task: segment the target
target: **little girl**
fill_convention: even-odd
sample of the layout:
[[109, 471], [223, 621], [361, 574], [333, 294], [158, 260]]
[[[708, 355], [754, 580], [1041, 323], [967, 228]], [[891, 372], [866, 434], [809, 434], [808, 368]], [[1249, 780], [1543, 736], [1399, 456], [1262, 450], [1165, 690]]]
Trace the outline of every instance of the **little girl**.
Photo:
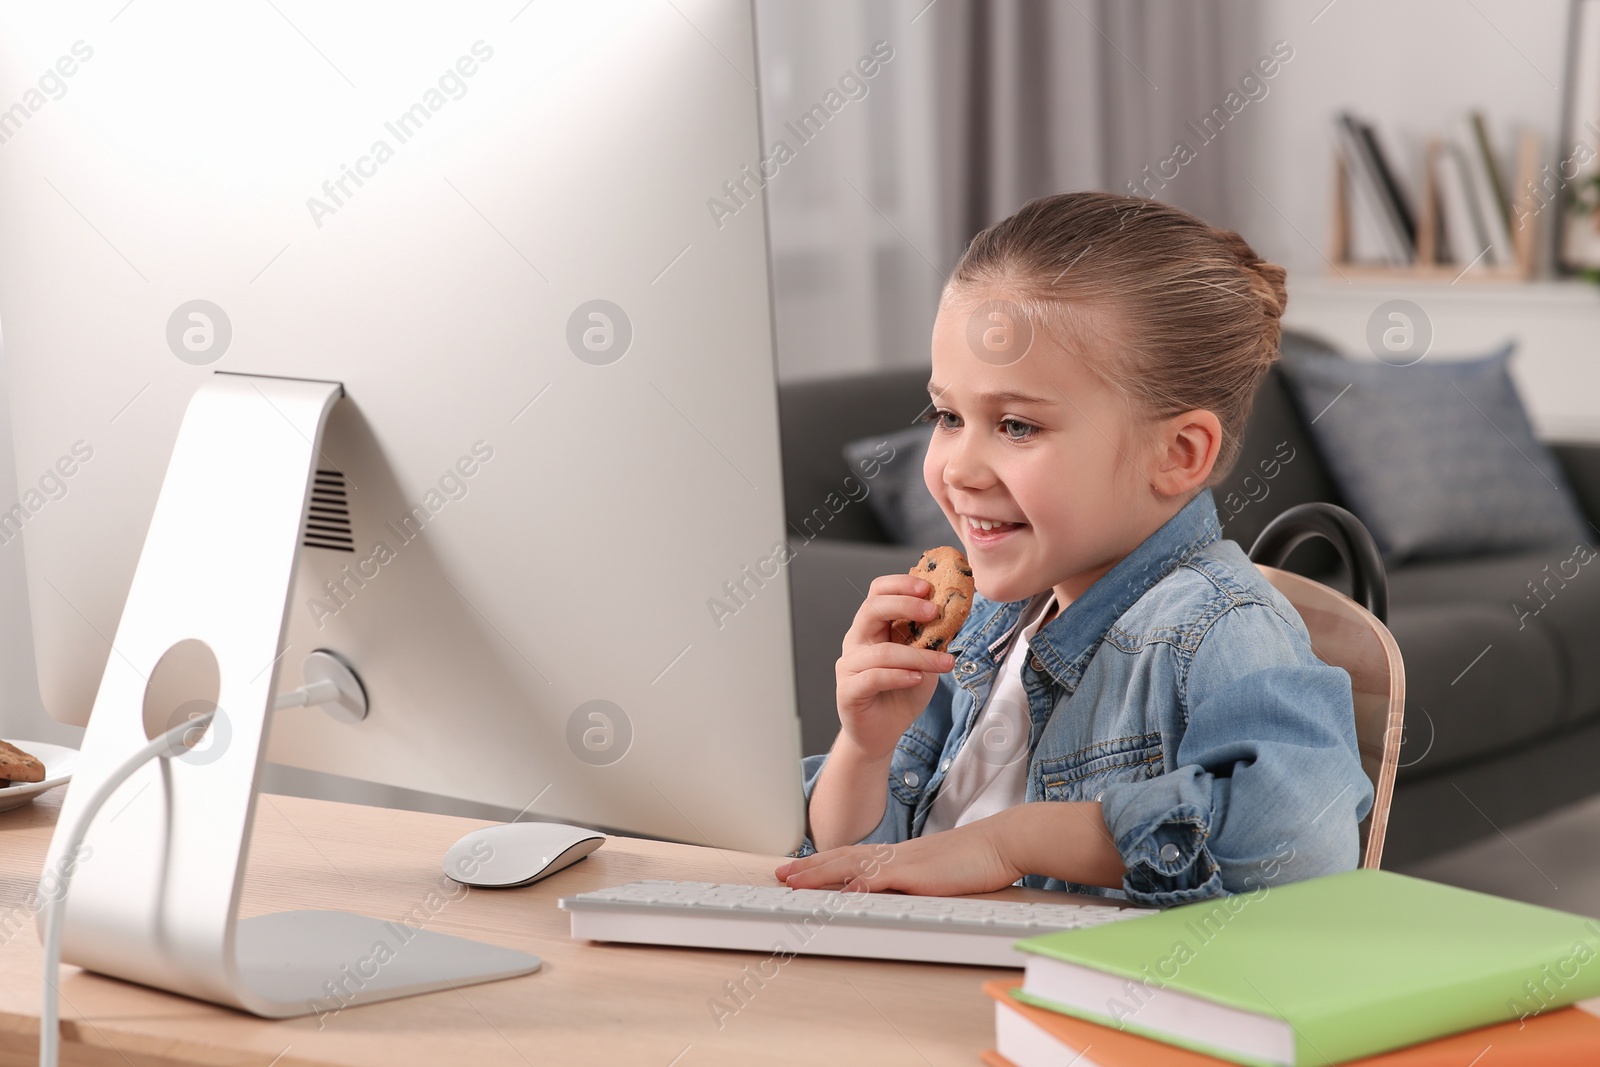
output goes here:
[[1139, 198], [1087, 192], [1041, 197], [973, 239], [945, 287], [933, 330], [930, 421], [935, 422], [923, 478], [965, 547], [978, 592], [966, 623], [945, 652], [911, 648], [892, 639], [891, 622], [935, 618], [929, 584], [907, 573], [876, 578], [844, 639], [836, 674], [841, 730], [828, 755], [806, 757], [807, 841], [774, 874], [788, 885], [941, 894], [979, 893], [1017, 884], [1126, 898], [1148, 907], [1173, 905], [1353, 868], [1372, 790], [1359, 762], [1349, 675], [1315, 657], [1303, 621], [1233, 541], [1221, 539], [1211, 488], [1233, 465], [1256, 386], [1278, 354], [1285, 271], [1261, 260], [1238, 234], [1215, 229], [1179, 209]]

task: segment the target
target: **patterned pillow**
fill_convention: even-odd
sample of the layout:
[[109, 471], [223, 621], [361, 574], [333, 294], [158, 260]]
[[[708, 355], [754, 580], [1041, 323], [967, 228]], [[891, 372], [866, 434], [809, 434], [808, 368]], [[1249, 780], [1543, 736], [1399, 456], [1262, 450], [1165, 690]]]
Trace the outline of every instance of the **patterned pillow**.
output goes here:
[[1282, 367], [1315, 442], [1351, 508], [1368, 527], [1387, 563], [1413, 558], [1492, 553], [1586, 540], [1587, 528], [1572, 491], [1554, 455], [1536, 438], [1507, 370], [1513, 347], [1509, 342], [1497, 351], [1475, 359], [1430, 359], [1403, 367], [1308, 350], [1285, 350]]
[[926, 548], [942, 545], [959, 545], [954, 532], [939, 506], [927, 489], [923, 477], [923, 463], [934, 427], [930, 425], [917, 425], [898, 431], [850, 442], [844, 446], [843, 454], [853, 470], [863, 469], [860, 464], [868, 461], [886, 439], [894, 448], [893, 458], [887, 462], [871, 485], [868, 503], [879, 522], [895, 543]]

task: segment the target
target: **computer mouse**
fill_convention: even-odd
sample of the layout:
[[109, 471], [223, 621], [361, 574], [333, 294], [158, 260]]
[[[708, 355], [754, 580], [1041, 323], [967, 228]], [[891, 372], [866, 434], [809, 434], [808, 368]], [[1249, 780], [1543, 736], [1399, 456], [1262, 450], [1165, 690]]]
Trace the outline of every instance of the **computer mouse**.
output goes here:
[[448, 850], [443, 861], [444, 872], [455, 881], [477, 888], [505, 888], [529, 885], [575, 863], [599, 848], [608, 837], [604, 833], [583, 827], [552, 822], [526, 821], [488, 827], [466, 834]]

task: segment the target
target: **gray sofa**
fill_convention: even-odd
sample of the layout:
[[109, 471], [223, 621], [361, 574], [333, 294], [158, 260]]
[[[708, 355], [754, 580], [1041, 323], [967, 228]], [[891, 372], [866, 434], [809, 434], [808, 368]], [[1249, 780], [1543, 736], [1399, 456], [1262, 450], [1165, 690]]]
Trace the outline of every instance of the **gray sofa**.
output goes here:
[[[1398, 866], [1485, 836], [1600, 791], [1600, 559], [1577, 565], [1571, 544], [1511, 554], [1410, 563], [1391, 568], [1389, 626], [1404, 656], [1407, 682], [1406, 731], [1385, 852], [1385, 865]], [[926, 405], [926, 368], [784, 384], [779, 391], [786, 506], [794, 556], [790, 569], [802, 734], [806, 753], [826, 752], [837, 730], [833, 680], [842, 637], [874, 576], [906, 570], [927, 546], [892, 544], [863, 494], [861, 476], [847, 465], [841, 451], [846, 442], [908, 427]], [[1294, 504], [1320, 499], [1345, 506], [1276, 367], [1257, 395], [1241, 456], [1229, 479], [1213, 489], [1225, 535], [1248, 549], [1266, 522]], [[1600, 529], [1600, 444], [1551, 443], [1590, 523]], [[1332, 548], [1318, 539], [1294, 549], [1285, 566], [1348, 592], [1348, 582]], [[1289, 454], [1294, 458], [1277, 466], [1275, 478], [1246, 481], [1261, 459]], [[1520, 614], [1515, 605], [1540, 605], [1529, 583], [1541, 584], [1542, 610]]]

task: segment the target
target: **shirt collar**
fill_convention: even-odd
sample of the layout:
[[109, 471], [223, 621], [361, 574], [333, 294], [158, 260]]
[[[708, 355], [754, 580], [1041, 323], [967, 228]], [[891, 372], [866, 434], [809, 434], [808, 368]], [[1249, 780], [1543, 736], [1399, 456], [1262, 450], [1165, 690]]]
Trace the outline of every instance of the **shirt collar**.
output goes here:
[[[1034, 635], [1029, 645], [1048, 673], [1060, 684], [1075, 687], [1085, 667], [1112, 624], [1154, 585], [1198, 549], [1218, 539], [1221, 533], [1212, 492], [1207, 486]], [[1010, 623], [998, 637], [987, 641], [989, 626], [979, 636], [991, 660], [1037, 598], [1008, 605], [995, 616]]]

